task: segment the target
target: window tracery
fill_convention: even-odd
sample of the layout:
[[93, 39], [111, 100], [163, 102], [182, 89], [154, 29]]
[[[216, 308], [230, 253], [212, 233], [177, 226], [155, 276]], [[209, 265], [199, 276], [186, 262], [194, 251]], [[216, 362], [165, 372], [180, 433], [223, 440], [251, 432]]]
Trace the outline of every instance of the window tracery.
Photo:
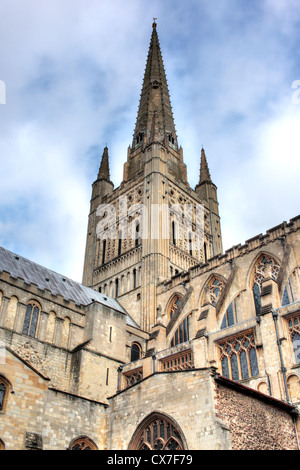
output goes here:
[[212, 304], [214, 306], [216, 306], [217, 302], [222, 291], [225, 285], [225, 282], [220, 278], [213, 276], [208, 284], [206, 291], [206, 297], [205, 301]]
[[143, 379], [143, 368], [141, 367], [138, 368], [124, 373], [125, 381], [126, 379], [126, 384], [125, 388], [129, 387], [138, 383]]
[[76, 440], [72, 442], [69, 448], [71, 450], [97, 450], [97, 447], [92, 440], [86, 437], [81, 438], [77, 439]]
[[276, 260], [272, 257], [267, 255], [261, 255], [256, 264], [253, 282], [253, 284], [257, 284], [261, 289], [261, 284], [264, 279], [265, 279], [267, 271], [268, 272], [269, 272], [272, 278], [275, 280], [277, 279], [280, 267]]
[[148, 420], [138, 428], [132, 440], [132, 444], [130, 446], [130, 450], [184, 450], [183, 438], [179, 430], [174, 423], [172, 423], [165, 415], [155, 414], [152, 418]]
[[251, 331], [241, 336], [235, 337], [218, 344], [220, 352], [220, 360], [222, 367], [222, 375], [233, 380], [243, 380], [255, 376], [259, 374], [257, 356], [254, 335]]
[[257, 261], [253, 278], [253, 284], [252, 288], [255, 307], [256, 315], [259, 315], [261, 310], [261, 286], [264, 279], [268, 276], [272, 277], [275, 281], [277, 279], [280, 267], [276, 260], [272, 257], [264, 254], [259, 257]]

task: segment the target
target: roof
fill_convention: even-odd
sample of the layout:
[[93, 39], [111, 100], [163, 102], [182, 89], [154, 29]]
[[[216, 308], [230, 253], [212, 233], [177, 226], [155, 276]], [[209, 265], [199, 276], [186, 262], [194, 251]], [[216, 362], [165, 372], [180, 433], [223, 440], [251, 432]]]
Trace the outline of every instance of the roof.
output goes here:
[[14, 253], [0, 246], [0, 273], [4, 271], [10, 274], [10, 276], [17, 279], [21, 279], [28, 284], [34, 284], [40, 289], [49, 291], [54, 295], [61, 295], [65, 300], [72, 301], [76, 304], [86, 306], [94, 301], [127, 315], [127, 324], [140, 328], [137, 324], [120, 304], [119, 302], [114, 299], [104, 295], [97, 291], [89, 287], [83, 285], [36, 263]]

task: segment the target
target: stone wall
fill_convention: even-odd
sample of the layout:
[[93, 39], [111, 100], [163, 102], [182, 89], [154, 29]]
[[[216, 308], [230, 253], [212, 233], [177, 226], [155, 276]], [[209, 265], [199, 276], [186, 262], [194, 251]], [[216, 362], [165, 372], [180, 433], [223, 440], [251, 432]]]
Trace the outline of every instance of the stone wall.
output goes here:
[[170, 417], [177, 423], [186, 441], [189, 450], [203, 450], [230, 449], [230, 437], [228, 432], [219, 420], [215, 418], [214, 403], [214, 383], [209, 370], [205, 369], [153, 374], [142, 381], [109, 399], [108, 418], [108, 448], [112, 450], [126, 450], [136, 429], [143, 420], [152, 413], [158, 412]]
[[49, 389], [49, 380], [29, 366], [7, 348], [0, 364], [0, 376], [4, 378], [7, 386], [5, 405], [0, 413], [0, 439], [4, 444], [6, 450], [23, 450], [27, 448], [50, 450], [66, 450], [74, 439], [84, 436], [92, 440], [99, 449], [106, 449], [106, 406], [98, 402], [53, 389]]

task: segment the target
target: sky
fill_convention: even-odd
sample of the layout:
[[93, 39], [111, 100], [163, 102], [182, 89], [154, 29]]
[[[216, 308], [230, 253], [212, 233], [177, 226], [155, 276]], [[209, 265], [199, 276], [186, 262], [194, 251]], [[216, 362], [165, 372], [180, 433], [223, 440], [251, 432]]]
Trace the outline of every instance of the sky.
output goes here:
[[187, 168], [189, 184], [194, 188], [199, 179], [200, 157], [202, 144], [205, 150], [212, 179], [217, 186], [224, 251], [299, 214], [300, 144], [300, 0], [151, 0], [51, 0], [1, 0], [0, 8], [0, 245], [18, 254], [80, 282], [82, 277], [87, 225], [92, 184], [96, 177], [104, 147], [109, 149], [111, 178], [117, 188], [122, 180], [123, 168], [134, 129], [154, 16], [157, 20], [157, 29], [166, 71], [177, 134]]

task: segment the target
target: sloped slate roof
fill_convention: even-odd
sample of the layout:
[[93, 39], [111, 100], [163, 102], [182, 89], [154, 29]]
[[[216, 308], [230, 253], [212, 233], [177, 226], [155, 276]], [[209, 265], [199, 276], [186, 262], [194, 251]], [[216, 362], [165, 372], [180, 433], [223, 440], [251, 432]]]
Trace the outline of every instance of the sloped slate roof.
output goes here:
[[98, 302], [117, 311], [124, 313], [127, 317], [127, 324], [140, 328], [137, 324], [119, 303], [114, 299], [106, 296], [93, 289], [83, 285], [64, 276], [42, 266], [12, 252], [0, 246], [0, 272], [6, 271], [11, 277], [24, 280], [28, 284], [33, 284], [42, 290], [47, 290], [56, 295], [60, 295], [66, 300], [72, 301], [79, 305], [87, 305], [94, 301]]

